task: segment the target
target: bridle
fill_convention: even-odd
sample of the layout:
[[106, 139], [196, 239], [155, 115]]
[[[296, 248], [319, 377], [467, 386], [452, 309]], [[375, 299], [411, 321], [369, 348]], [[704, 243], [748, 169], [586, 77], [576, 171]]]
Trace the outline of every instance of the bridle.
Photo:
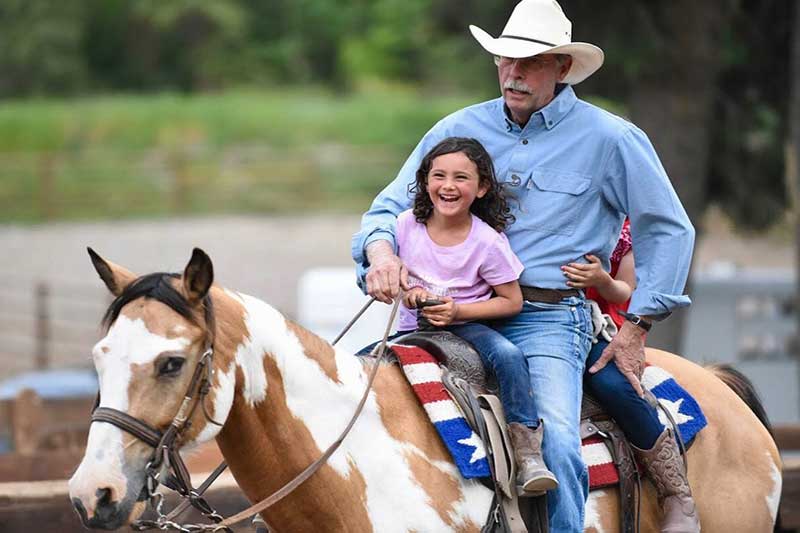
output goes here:
[[[223, 426], [209, 415], [205, 403], [205, 398], [210, 390], [214, 369], [213, 364], [215, 323], [214, 310], [209, 295], [203, 299], [205, 324], [204, 350], [196, 366], [180, 407], [166, 430], [160, 431], [141, 420], [117, 409], [99, 406], [101, 396], [98, 391], [90, 422], [105, 422], [122, 429], [154, 449], [145, 467], [146, 480], [143, 499], [147, 499], [159, 515], [156, 521], [142, 520], [134, 522], [131, 527], [140, 531], [148, 529], [175, 529], [179, 531], [195, 531], [170, 521], [169, 516], [162, 514], [163, 494], [156, 490], [160, 483], [179, 493], [188, 503], [181, 512], [190, 504], [199, 510], [202, 514], [216, 523], [221, 522], [223, 518], [202, 498], [202, 491], [193, 489], [190, 475], [176, 445], [186, 430], [191, 427], [191, 419], [199, 404], [207, 421], [218, 426]], [[223, 461], [212, 474], [215, 480], [227, 466]], [[161, 477], [163, 472], [167, 473], [166, 478]]]
[[[100, 396], [99, 391], [91, 417], [91, 422], [104, 422], [109, 423], [125, 431], [154, 448], [145, 468], [145, 497], [157, 514], [157, 520], [138, 520], [131, 523], [131, 528], [137, 531], [153, 529], [180, 531], [186, 533], [223, 531], [233, 533], [230, 526], [258, 513], [282, 499], [315, 473], [339, 447], [361, 413], [378, 370], [386, 352], [387, 341], [402, 295], [397, 296], [381, 342], [377, 350], [377, 357], [368, 379], [367, 385], [352, 417], [340, 435], [321, 456], [289, 482], [265, 499], [226, 519], [214, 510], [201, 495], [226, 468], [227, 464], [223, 461], [197, 489], [193, 488], [188, 470], [176, 446], [184, 432], [191, 426], [191, 418], [199, 403], [207, 420], [215, 425], [223, 426], [210, 417], [206, 409], [204, 400], [210, 389], [213, 372], [213, 345], [216, 328], [213, 306], [208, 295], [203, 299], [206, 328], [205, 349], [196, 367], [180, 407], [167, 429], [162, 432], [146, 423], [120, 410], [99, 406]], [[185, 499], [167, 515], [163, 513], [163, 494], [156, 491], [160, 483], [177, 492]], [[198, 510], [214, 524], [179, 524], [173, 520], [190, 506]], [[376, 299], [372, 297], [345, 327], [331, 344], [336, 344]], [[168, 475], [162, 478], [162, 471], [166, 471]]]

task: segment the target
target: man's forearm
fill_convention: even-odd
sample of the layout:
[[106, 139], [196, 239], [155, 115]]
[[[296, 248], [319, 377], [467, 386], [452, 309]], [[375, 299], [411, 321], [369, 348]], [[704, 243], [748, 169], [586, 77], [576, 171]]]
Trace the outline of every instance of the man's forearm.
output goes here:
[[366, 251], [367, 258], [370, 264], [374, 264], [379, 258], [395, 255], [392, 244], [387, 240], [380, 239], [372, 242], [367, 246]]

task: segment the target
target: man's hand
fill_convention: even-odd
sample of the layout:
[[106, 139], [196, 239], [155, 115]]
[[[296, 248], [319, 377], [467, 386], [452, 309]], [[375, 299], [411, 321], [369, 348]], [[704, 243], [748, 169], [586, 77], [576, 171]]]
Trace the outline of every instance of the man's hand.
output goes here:
[[599, 258], [591, 254], [585, 256], [589, 262], [588, 264], [576, 263], [570, 263], [561, 267], [563, 273], [569, 280], [566, 284], [571, 287], [575, 288], [579, 288], [599, 287], [613, 283], [613, 278], [602, 268], [602, 264]]
[[630, 382], [640, 397], [644, 395], [640, 380], [643, 372], [645, 359], [644, 344], [645, 331], [641, 328], [626, 321], [598, 360], [588, 371], [593, 374], [605, 367], [612, 359], [620, 371]]
[[451, 297], [444, 296], [437, 298], [445, 303], [438, 305], [425, 307], [420, 311], [430, 324], [437, 327], [442, 327], [451, 323], [456, 319], [458, 312], [458, 306]]
[[396, 256], [390, 243], [385, 240], [378, 240], [371, 243], [367, 248], [367, 255], [370, 265], [366, 278], [367, 288], [367, 293], [383, 303], [391, 304], [400, 292], [400, 288], [407, 289], [408, 283], [407, 279], [408, 275], [407, 270], [398, 256]]

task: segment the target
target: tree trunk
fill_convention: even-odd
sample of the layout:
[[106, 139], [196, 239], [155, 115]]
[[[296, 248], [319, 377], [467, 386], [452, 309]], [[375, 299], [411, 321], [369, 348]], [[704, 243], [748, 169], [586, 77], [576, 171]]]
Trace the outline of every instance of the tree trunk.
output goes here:
[[795, 334], [790, 349], [791, 354], [796, 357], [800, 356], [800, 213], [798, 209], [800, 205], [800, 6], [794, 5], [794, 22], [792, 32], [792, 44], [789, 67], [790, 71], [789, 97], [788, 99], [789, 129], [787, 142], [785, 148], [786, 172], [786, 181], [789, 194], [791, 211], [794, 217], [795, 231], [795, 299], [794, 310], [796, 323], [795, 328]]
[[[712, 118], [716, 77], [719, 71], [718, 38], [710, 29], [722, 27], [730, 12], [728, 0], [697, 2], [693, 0], [677, 0], [653, 9], [653, 16], [663, 31], [652, 37], [661, 41], [658, 68], [650, 68], [635, 85], [629, 102], [633, 121], [648, 134], [699, 236], [705, 207], [709, 160], [709, 122]], [[670, 319], [657, 325], [648, 339], [648, 344], [680, 355], [686, 310], [679, 310]]]

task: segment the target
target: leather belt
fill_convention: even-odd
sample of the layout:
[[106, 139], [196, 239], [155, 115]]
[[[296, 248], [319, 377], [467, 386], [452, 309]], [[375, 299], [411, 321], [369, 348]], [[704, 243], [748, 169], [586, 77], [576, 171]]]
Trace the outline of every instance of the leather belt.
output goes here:
[[570, 297], [582, 297], [581, 291], [577, 289], [557, 289], [541, 288], [529, 286], [521, 286], [522, 295], [524, 300], [532, 302], [549, 303], [559, 303], [562, 299]]

